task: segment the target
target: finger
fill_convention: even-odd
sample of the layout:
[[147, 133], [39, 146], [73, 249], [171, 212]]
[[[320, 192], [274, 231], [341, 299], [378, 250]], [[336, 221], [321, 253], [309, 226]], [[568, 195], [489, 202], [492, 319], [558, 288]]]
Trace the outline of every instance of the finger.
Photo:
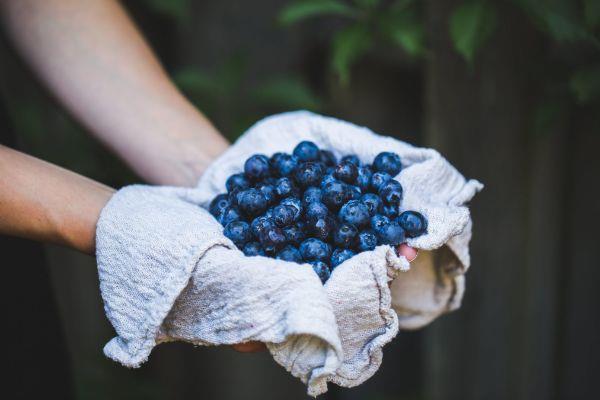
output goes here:
[[266, 350], [266, 346], [261, 342], [252, 341], [252, 342], [241, 343], [239, 344], [233, 345], [234, 350], [244, 353], [252, 353], [256, 352], [265, 351]]
[[416, 258], [418, 254], [418, 250], [408, 245], [403, 243], [396, 247], [397, 252], [400, 256], [404, 256], [409, 262], [411, 262]]

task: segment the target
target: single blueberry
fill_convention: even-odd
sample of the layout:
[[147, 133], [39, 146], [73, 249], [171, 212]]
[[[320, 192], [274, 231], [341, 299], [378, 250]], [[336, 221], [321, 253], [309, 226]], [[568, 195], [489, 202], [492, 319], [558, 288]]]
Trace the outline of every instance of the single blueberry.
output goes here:
[[349, 183], [354, 183], [358, 175], [358, 169], [356, 165], [348, 161], [346, 161], [339, 164], [335, 167], [334, 173], [334, 177], [344, 182]]
[[274, 255], [274, 252], [281, 248], [285, 245], [286, 241], [283, 231], [277, 226], [267, 229], [262, 233], [260, 237], [260, 241], [266, 253], [270, 255]]
[[217, 216], [217, 220], [221, 225], [225, 226], [231, 222], [235, 221], [240, 219], [240, 213], [239, 211], [236, 207], [230, 206], [226, 208]]
[[350, 193], [350, 200], [360, 200], [361, 196], [362, 198], [362, 193], [361, 189], [357, 186], [352, 185], [348, 185], [348, 186]]
[[339, 249], [339, 248], [334, 250], [331, 256], [331, 265], [332, 269], [334, 269], [345, 261], [354, 256], [355, 254], [354, 252], [348, 249]]
[[389, 218], [385, 216], [380, 214], [376, 214], [375, 216], [371, 217], [370, 221], [370, 225], [372, 229], [376, 232], [381, 231], [382, 227], [390, 223], [391, 222]]
[[286, 197], [294, 195], [298, 190], [293, 182], [290, 178], [286, 177], [282, 177], [276, 181], [275, 190], [276, 194], [280, 197]]
[[261, 193], [264, 195], [265, 199], [266, 197], [267, 205], [273, 205], [275, 202], [277, 195], [274, 185], [266, 183], [262, 183], [258, 185], [255, 187], [262, 192]]
[[328, 264], [322, 261], [315, 261], [311, 263], [314, 271], [320, 279], [323, 284], [329, 279], [331, 273]]
[[323, 203], [333, 210], [337, 210], [338, 209], [351, 198], [351, 191], [345, 183], [337, 181], [335, 181], [327, 184], [323, 189], [322, 195], [322, 199]]
[[251, 234], [250, 227], [247, 222], [236, 220], [238, 221], [233, 221], [227, 224], [224, 229], [224, 235], [234, 242], [237, 247], [241, 249], [247, 242], [251, 240]]
[[270, 157], [269, 161], [272, 167], [274, 167], [277, 163], [281, 157], [286, 155], [286, 153], [280, 152], [276, 152]]
[[273, 219], [273, 215], [274, 207], [270, 207], [265, 211], [264, 216], [272, 220]]
[[353, 164], [358, 167], [361, 165], [360, 159], [355, 155], [345, 155], [340, 161], [340, 163], [347, 162], [349, 162]]
[[333, 172], [331, 173], [327, 173], [327, 174], [323, 176], [320, 186], [321, 190], [323, 190], [327, 184], [334, 182], [338, 182], [336, 178], [333, 176]]
[[311, 220], [307, 222], [307, 229], [311, 235], [317, 238], [325, 241], [329, 239], [331, 235], [335, 228], [336, 224], [335, 220], [329, 216], [327, 216], [315, 220]]
[[378, 244], [399, 245], [405, 241], [405, 232], [398, 222], [393, 221], [380, 227], [376, 232], [378, 239]]
[[275, 227], [275, 223], [272, 218], [263, 215], [256, 218], [251, 222], [251, 229], [252, 233], [256, 238], [260, 238], [264, 231], [271, 228]]
[[306, 238], [306, 235], [301, 224], [297, 223], [296, 224], [284, 227], [282, 230], [285, 236], [287, 242], [291, 244], [298, 245]]
[[268, 157], [264, 155], [260, 154], [255, 154], [246, 160], [244, 167], [244, 172], [247, 178], [251, 181], [258, 181], [267, 177], [270, 175], [270, 165]]
[[296, 212], [292, 206], [286, 205], [279, 205], [273, 208], [273, 219], [276, 225], [280, 227], [287, 226], [294, 222], [294, 216]]
[[313, 202], [320, 202], [322, 198], [322, 193], [321, 189], [312, 186], [307, 188], [304, 192], [302, 200], [305, 205], [309, 204]]
[[266, 210], [267, 206], [267, 200], [261, 191], [257, 189], [252, 188], [243, 191], [239, 193], [238, 198], [238, 206], [242, 213], [248, 216], [256, 216], [262, 214]]
[[225, 209], [230, 205], [228, 194], [219, 194], [212, 200], [209, 206], [209, 211], [212, 215], [216, 217]]
[[299, 263], [302, 263], [302, 257], [298, 249], [295, 247], [291, 245], [286, 245], [284, 248], [277, 253], [276, 258], [282, 260]]
[[373, 250], [377, 245], [378, 240], [376, 234], [373, 230], [366, 230], [358, 233], [357, 248], [359, 252], [360, 252]]
[[281, 199], [280, 205], [286, 205], [292, 207], [294, 210], [294, 215], [293, 217], [294, 221], [300, 220], [299, 219], [302, 214], [303, 210], [302, 202], [298, 198], [292, 197], [288, 197], [282, 200]]
[[259, 242], [250, 242], [245, 245], [243, 249], [243, 253], [247, 256], [264, 256], [265, 254], [264, 250]]
[[307, 261], [322, 261], [327, 262], [331, 254], [331, 249], [330, 245], [318, 239], [314, 238], [309, 238], [302, 242], [299, 248], [301, 254], [303, 259]]
[[371, 178], [371, 182], [370, 186], [371, 188], [374, 192], [378, 192], [380, 187], [385, 183], [393, 178], [386, 172], [374, 172]]
[[275, 153], [280, 155], [271, 161], [273, 171], [277, 175], [282, 177], [289, 176], [292, 174], [299, 164], [299, 161], [297, 157], [292, 155], [280, 153]]
[[305, 162], [296, 169], [294, 173], [295, 180], [300, 186], [305, 188], [311, 186], [315, 186], [320, 184], [323, 174], [323, 169], [321, 163], [311, 162]]
[[373, 216], [378, 213], [381, 209], [381, 200], [379, 196], [375, 194], [371, 193], [367, 193], [363, 195], [362, 195], [360, 199], [361, 202], [366, 205], [369, 211], [369, 216]]
[[325, 150], [321, 150], [319, 154], [319, 161], [328, 167], [334, 166], [337, 164], [337, 160], [335, 156], [331, 151]]
[[358, 230], [353, 224], [341, 223], [334, 231], [333, 236], [333, 240], [336, 246], [343, 248], [349, 248], [355, 246]]
[[370, 216], [368, 207], [364, 204], [357, 200], [351, 200], [344, 204], [341, 208], [338, 215], [340, 221], [359, 227], [366, 226], [369, 222]]
[[307, 205], [305, 212], [306, 220], [312, 221], [326, 217], [329, 213], [329, 210], [326, 205], [320, 202], [312, 202]]
[[392, 204], [388, 205], [384, 205], [382, 208], [382, 214], [386, 216], [391, 219], [395, 219], [398, 215], [399, 213], [399, 209], [398, 205], [395, 205]]
[[394, 205], [399, 206], [402, 199], [403, 193], [403, 189], [401, 185], [398, 181], [392, 179], [388, 181], [381, 185], [378, 194], [382, 198], [383, 202], [389, 205]]
[[406, 236], [413, 238], [421, 235], [425, 233], [427, 229], [427, 221], [424, 216], [420, 213], [415, 211], [404, 211], [398, 218], [398, 223], [402, 226], [406, 233]]
[[373, 163], [373, 167], [376, 171], [381, 172], [385, 172], [393, 177], [397, 175], [401, 170], [402, 166], [400, 158], [397, 154], [389, 152], [383, 152], [378, 154], [375, 158]]
[[315, 143], [308, 141], [302, 141], [295, 147], [293, 151], [293, 155], [297, 157], [299, 160], [304, 162], [309, 161], [317, 161], [320, 155], [319, 153], [319, 149]]
[[226, 187], [228, 192], [232, 192], [235, 189], [244, 190], [250, 187], [250, 183], [246, 177], [243, 173], [237, 173], [239, 174], [234, 174], [229, 177], [226, 181]]
[[363, 166], [358, 168], [358, 172], [355, 183], [360, 188], [363, 193], [369, 190], [371, 183], [371, 179], [373, 174], [371, 170], [368, 166]]

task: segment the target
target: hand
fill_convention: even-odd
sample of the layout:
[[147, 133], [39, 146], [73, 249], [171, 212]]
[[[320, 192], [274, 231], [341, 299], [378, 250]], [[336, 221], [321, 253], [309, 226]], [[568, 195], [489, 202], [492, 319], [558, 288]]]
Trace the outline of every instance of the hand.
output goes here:
[[398, 253], [400, 256], [404, 256], [409, 262], [411, 262], [415, 260], [418, 254], [418, 250], [408, 245], [403, 243], [396, 247], [397, 255]]

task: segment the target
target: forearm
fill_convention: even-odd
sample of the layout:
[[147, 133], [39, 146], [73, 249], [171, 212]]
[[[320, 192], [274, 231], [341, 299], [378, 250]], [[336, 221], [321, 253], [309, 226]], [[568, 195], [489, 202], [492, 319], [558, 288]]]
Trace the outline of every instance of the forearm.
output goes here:
[[64, 245], [92, 255], [95, 250], [95, 229], [100, 212], [113, 193], [111, 188], [56, 166], [0, 145], [0, 233]]
[[42, 79], [73, 115], [147, 181], [158, 184], [193, 185], [210, 162], [227, 147], [227, 142], [203, 115], [198, 112], [181, 94], [171, 82], [154, 55], [118, 2], [111, 0], [0, 0], [5, 24], [17, 47]]

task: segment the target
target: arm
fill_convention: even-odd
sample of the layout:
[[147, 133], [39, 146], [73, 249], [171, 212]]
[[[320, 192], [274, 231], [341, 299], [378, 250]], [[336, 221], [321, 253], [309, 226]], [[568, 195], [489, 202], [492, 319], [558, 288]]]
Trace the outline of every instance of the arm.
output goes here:
[[6, 234], [65, 245], [92, 255], [95, 248], [95, 227], [100, 212], [113, 193], [112, 189], [89, 179], [0, 145], [0, 234]]
[[101, 141], [122, 158], [134, 170], [149, 183], [192, 186], [209, 163], [227, 147], [227, 142], [203, 115], [198, 112], [181, 94], [172, 83], [152, 52], [118, 2], [114, 0], [0, 0], [0, 13], [6, 27], [16, 46], [35, 71], [67, 109]]

